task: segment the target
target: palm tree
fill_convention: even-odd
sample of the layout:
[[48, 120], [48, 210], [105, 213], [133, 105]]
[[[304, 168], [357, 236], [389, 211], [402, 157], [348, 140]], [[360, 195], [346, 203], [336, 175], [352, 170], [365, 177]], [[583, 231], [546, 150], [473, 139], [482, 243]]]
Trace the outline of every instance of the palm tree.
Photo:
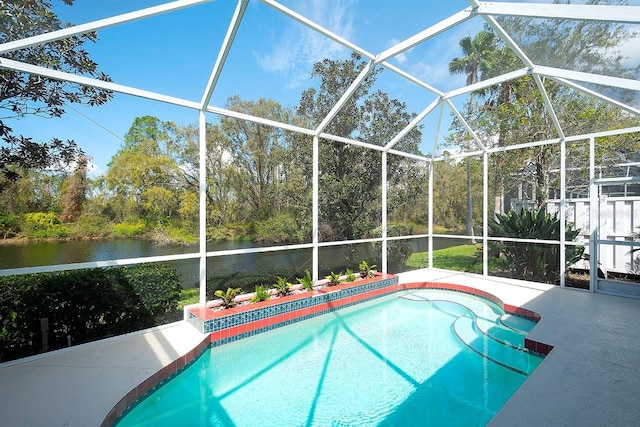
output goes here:
[[[469, 36], [462, 38], [459, 43], [464, 56], [454, 58], [449, 64], [449, 70], [450, 74], [466, 74], [466, 84], [469, 85], [476, 83], [491, 67], [491, 61], [496, 51], [495, 35], [492, 31], [481, 30], [473, 39]], [[471, 184], [470, 159], [468, 156], [467, 161], [467, 234], [472, 236], [472, 243], [476, 243], [473, 237], [473, 228], [472, 207]], [[474, 93], [471, 91], [468, 109], [469, 116], [472, 115], [474, 107]]]

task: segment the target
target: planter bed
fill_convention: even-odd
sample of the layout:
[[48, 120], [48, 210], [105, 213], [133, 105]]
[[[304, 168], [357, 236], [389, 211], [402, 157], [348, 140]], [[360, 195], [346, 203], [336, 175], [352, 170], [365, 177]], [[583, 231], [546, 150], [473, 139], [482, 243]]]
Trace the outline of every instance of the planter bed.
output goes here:
[[187, 321], [203, 333], [210, 334], [211, 346], [220, 345], [323, 314], [388, 294], [397, 290], [398, 280], [397, 276], [389, 274], [377, 274], [374, 278], [361, 279], [345, 284], [325, 287], [314, 291], [308, 291], [255, 303], [248, 304], [222, 310], [215, 310], [211, 307], [192, 307], [187, 309]]

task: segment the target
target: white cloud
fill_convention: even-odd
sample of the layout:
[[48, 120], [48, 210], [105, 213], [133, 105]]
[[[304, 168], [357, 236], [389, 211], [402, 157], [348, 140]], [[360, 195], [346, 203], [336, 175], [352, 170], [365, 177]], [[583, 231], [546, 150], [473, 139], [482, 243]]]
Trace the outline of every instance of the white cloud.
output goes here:
[[627, 41], [627, 42], [620, 46], [620, 54], [624, 57], [623, 64], [629, 67], [637, 67], [640, 63], [640, 38], [636, 37]]
[[[260, 67], [267, 72], [285, 73], [289, 76], [289, 86], [296, 87], [307, 78], [313, 64], [325, 58], [344, 54], [347, 50], [343, 46], [312, 30], [295, 22], [290, 22], [284, 29], [273, 45], [272, 51], [264, 55], [254, 54]], [[355, 14], [352, 8], [353, 1], [343, 2], [337, 6], [328, 4], [322, 0], [313, 0], [304, 7], [299, 13], [322, 26], [348, 40], [353, 36]]]
[[[393, 57], [401, 66], [407, 62], [407, 52], [411, 52], [411, 48], [410, 50], [401, 53]], [[387, 43], [387, 47], [390, 48], [396, 46], [401, 41], [395, 38], [393, 38]]]

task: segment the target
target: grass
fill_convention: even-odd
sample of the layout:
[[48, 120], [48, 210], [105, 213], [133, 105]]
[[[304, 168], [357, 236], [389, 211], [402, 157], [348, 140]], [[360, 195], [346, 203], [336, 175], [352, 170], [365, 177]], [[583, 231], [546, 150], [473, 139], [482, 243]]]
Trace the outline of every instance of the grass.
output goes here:
[[[433, 251], [433, 264], [434, 268], [448, 269], [449, 270], [482, 274], [482, 245], [478, 244], [474, 245], [460, 245]], [[413, 253], [406, 262], [407, 266], [413, 268], [424, 268], [428, 266], [428, 252], [421, 252], [417, 253]], [[490, 271], [495, 271], [499, 269], [499, 260], [490, 257], [489, 262], [489, 267]]]
[[194, 304], [199, 302], [199, 288], [190, 288], [188, 289], [183, 289], [180, 294], [180, 299], [178, 305], [179, 310], [181, 310], [187, 305]]

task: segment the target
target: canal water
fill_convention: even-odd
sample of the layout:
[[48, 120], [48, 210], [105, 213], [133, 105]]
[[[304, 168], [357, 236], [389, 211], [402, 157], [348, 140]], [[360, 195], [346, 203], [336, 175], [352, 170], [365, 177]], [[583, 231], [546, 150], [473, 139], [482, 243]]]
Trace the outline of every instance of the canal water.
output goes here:
[[[131, 239], [116, 240], [36, 242], [0, 245], [0, 269], [4, 269], [100, 261], [192, 253], [197, 253], [199, 246], [171, 245], [159, 245], [148, 241]], [[207, 262], [208, 276], [225, 276], [250, 271], [267, 272], [296, 270], [303, 275], [305, 270], [312, 267], [312, 249], [297, 249], [278, 252], [269, 252], [227, 256], [210, 257]], [[343, 264], [348, 251], [356, 250], [351, 259], [373, 261], [376, 257], [373, 252], [371, 244], [348, 245], [319, 248], [319, 256], [321, 268], [330, 269], [332, 265]], [[198, 281], [198, 259], [171, 261], [183, 274], [183, 286], [194, 286]], [[265, 246], [251, 242], [237, 242], [214, 242], [207, 245], [207, 251], [217, 251]], [[462, 243], [460, 240], [436, 238], [434, 242], [434, 250]], [[427, 239], [412, 239], [413, 252], [423, 252], [427, 250]], [[321, 270], [320, 274], [328, 274]]]

